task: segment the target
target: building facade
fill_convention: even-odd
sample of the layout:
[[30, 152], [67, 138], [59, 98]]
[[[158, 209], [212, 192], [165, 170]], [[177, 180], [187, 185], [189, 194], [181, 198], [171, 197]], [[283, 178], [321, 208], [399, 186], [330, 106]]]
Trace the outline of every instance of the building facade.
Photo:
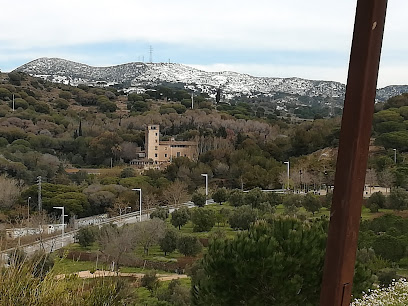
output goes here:
[[198, 149], [197, 142], [193, 141], [177, 141], [173, 138], [168, 141], [160, 141], [160, 125], [148, 125], [145, 134], [145, 157], [134, 160], [132, 164], [147, 168], [161, 168], [172, 162], [172, 159], [178, 157], [186, 157], [193, 160], [198, 159]]

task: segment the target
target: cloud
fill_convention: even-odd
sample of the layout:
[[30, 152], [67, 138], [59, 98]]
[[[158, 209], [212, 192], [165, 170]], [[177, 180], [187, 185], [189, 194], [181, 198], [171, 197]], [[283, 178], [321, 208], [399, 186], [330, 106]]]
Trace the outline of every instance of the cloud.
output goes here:
[[[345, 81], [344, 72], [347, 66], [352, 37], [356, 0], [329, 1], [321, 0], [290, 0], [282, 1], [258, 0], [254, 1], [240, 0], [207, 1], [165, 0], [142, 1], [138, 0], [90, 0], [84, 1], [21, 0], [9, 2], [2, 6], [0, 24], [0, 66], [3, 70], [16, 67], [29, 60], [44, 56], [61, 57], [94, 65], [116, 64], [148, 58], [148, 46], [153, 44], [155, 61], [167, 61], [169, 57], [174, 61], [208, 66], [223, 63], [256, 74], [268, 74], [275, 71], [285, 75]], [[395, 79], [400, 76], [399, 82], [404, 82], [406, 78], [398, 64], [404, 67], [408, 49], [406, 13], [408, 9], [408, 1], [404, 0], [389, 0], [383, 47], [383, 78]]]
[[297, 50], [304, 49], [308, 50], [342, 48], [341, 40], [348, 41], [351, 33], [354, 1], [345, 1], [341, 4], [318, 0], [304, 1], [300, 0], [272, 1], [259, 0], [254, 3], [247, 1], [216, 1], [212, 0], [204, 1], [129, 1], [125, 0], [111, 1], [82, 1], [76, 0], [60, 2], [48, 0], [37, 1], [19, 0], [2, 7], [2, 28], [6, 28], [10, 31], [1, 31], [0, 38], [4, 45], [18, 49], [36, 46], [48, 46], [93, 43], [116, 40], [145, 41], [190, 45], [209, 44], [214, 48], [224, 49], [239, 48], [248, 50], [269, 48]]

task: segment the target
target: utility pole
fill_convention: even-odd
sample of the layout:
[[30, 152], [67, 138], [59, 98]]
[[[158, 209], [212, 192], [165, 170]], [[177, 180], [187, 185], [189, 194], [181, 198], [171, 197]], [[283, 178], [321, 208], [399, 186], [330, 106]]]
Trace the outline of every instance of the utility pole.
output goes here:
[[358, 0], [357, 4], [346, 91], [335, 177], [335, 185], [330, 215], [330, 221], [320, 299], [320, 306], [345, 306], [350, 304], [359, 231], [365, 179], [373, 115], [379, 65], [387, 4], [387, 0]]
[[12, 98], [12, 111], [15, 111], [15, 96], [13, 93]]
[[40, 176], [37, 177], [38, 181], [38, 209], [41, 214], [42, 211], [42, 204], [41, 189], [42, 177]]
[[194, 109], [194, 95], [192, 92], [191, 97], [191, 109]]

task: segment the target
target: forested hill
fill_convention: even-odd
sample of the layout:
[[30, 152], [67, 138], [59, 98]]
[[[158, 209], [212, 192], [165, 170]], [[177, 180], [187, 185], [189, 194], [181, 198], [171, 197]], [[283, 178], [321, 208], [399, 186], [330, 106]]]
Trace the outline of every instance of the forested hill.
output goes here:
[[[245, 167], [237, 164], [238, 160], [258, 156], [254, 163], [264, 169], [272, 157], [278, 164], [290, 156], [297, 156], [310, 153], [322, 148], [335, 144], [338, 130], [338, 119], [309, 121], [300, 124], [292, 123], [290, 119], [281, 119], [275, 114], [243, 102], [232, 105], [223, 104], [215, 106], [206, 95], [195, 96], [195, 109], [191, 111], [189, 96], [186, 91], [161, 88], [141, 95], [131, 94], [127, 96], [111, 87], [95, 88], [82, 85], [76, 87], [48, 82], [19, 73], [1, 74], [0, 81], [0, 148], [1, 152], [0, 171], [33, 184], [37, 176], [41, 175], [51, 181], [65, 174], [58, 170], [68, 165], [80, 167], [109, 167], [112, 158], [114, 165], [125, 165], [136, 156], [136, 152], [144, 146], [144, 130], [147, 124], [155, 123], [160, 125], [163, 140], [173, 136], [181, 140], [198, 140], [203, 162], [222, 178], [232, 177], [235, 181]], [[249, 151], [244, 155], [234, 151], [244, 147]], [[272, 179], [271, 186], [278, 185], [277, 179]], [[14, 95], [14, 112], [12, 107]]]
[[[205, 94], [194, 96], [194, 109], [191, 109], [190, 95], [186, 90], [158, 87], [141, 94], [134, 93], [126, 95], [112, 87], [99, 88], [82, 85], [76, 87], [49, 82], [20, 73], [0, 74], [0, 174], [0, 178], [26, 189], [17, 202], [23, 205], [29, 196], [32, 205], [36, 206], [37, 177], [42, 176], [44, 187], [44, 208], [52, 211], [51, 203], [55, 200], [79, 204], [70, 208], [72, 213], [81, 216], [105, 212], [119, 193], [125, 200], [134, 203], [136, 194], [129, 189], [144, 187], [144, 196], [150, 194], [159, 199], [164, 197], [166, 188], [181, 181], [191, 194], [203, 183], [201, 173], [208, 173], [213, 186], [232, 188], [281, 188], [287, 180], [285, 161], [290, 161], [292, 181], [300, 180], [314, 184], [332, 184], [334, 176], [336, 151], [339, 135], [340, 117], [301, 121], [293, 115], [243, 102], [232, 104], [216, 104]], [[133, 169], [129, 169], [129, 163], [144, 146], [144, 133], [147, 124], [160, 124], [161, 141], [173, 137], [178, 140], [194, 140], [198, 142], [199, 159], [194, 161], [182, 157], [174, 159], [173, 163], [163, 171], [151, 170], [139, 176]], [[404, 128], [408, 101], [405, 96], [397, 96], [379, 107], [374, 117], [374, 134], [379, 145], [396, 148], [400, 159], [401, 152], [406, 151]], [[383, 152], [384, 158], [372, 159], [372, 163], [381, 168], [391, 160], [392, 152], [380, 146], [376, 152]], [[83, 168], [100, 168], [100, 176], [89, 175], [84, 171], [69, 175], [65, 170], [72, 167]], [[110, 168], [112, 164], [114, 172], [104, 172], [102, 168]]]

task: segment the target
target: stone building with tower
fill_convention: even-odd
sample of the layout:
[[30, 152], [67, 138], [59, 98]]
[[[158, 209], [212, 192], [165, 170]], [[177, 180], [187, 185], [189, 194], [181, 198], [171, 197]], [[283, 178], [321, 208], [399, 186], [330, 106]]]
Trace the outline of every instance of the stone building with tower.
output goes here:
[[145, 134], [145, 152], [139, 153], [139, 158], [132, 161], [130, 164], [140, 166], [138, 167], [147, 169], [156, 168], [161, 168], [166, 166], [171, 163], [173, 158], [180, 157], [186, 157], [193, 160], [198, 159], [198, 144], [194, 141], [177, 141], [172, 138], [167, 141], [160, 141], [160, 125], [148, 125]]

